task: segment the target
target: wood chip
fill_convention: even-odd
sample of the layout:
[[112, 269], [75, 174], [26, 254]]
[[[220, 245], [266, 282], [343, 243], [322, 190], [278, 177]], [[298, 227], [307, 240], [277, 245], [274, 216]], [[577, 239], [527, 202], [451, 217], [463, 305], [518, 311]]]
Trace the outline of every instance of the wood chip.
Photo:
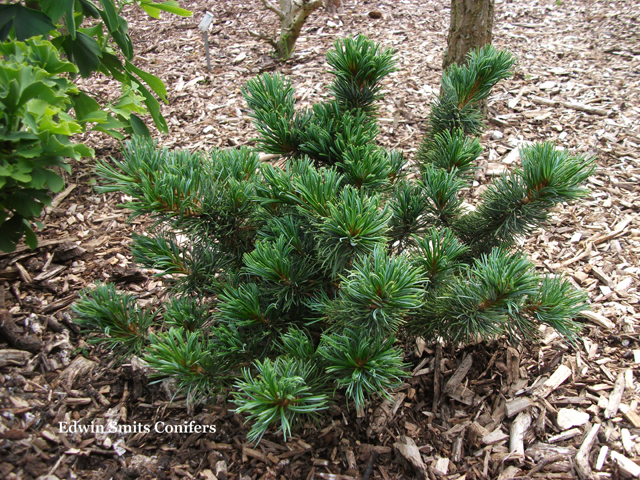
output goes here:
[[563, 430], [567, 430], [573, 427], [583, 425], [589, 421], [590, 416], [588, 413], [573, 409], [566, 408], [558, 409], [557, 419], [557, 423], [559, 427]]
[[510, 465], [505, 468], [498, 476], [496, 480], [508, 480], [513, 479], [520, 473], [521, 469], [516, 466], [512, 465]]
[[589, 457], [591, 449], [595, 441], [601, 424], [595, 424], [588, 433], [576, 455], [575, 462], [576, 471], [581, 479], [595, 479], [592, 475], [592, 470], [589, 463]]
[[435, 462], [434, 470], [435, 470], [443, 475], [447, 475], [449, 467], [450, 460], [448, 458], [444, 457], [437, 457], [436, 464]]
[[605, 445], [604, 444], [601, 448], [597, 458], [595, 468], [596, 470], [601, 471], [603, 467], [606, 460], [609, 448]]
[[598, 325], [610, 330], [615, 330], [616, 324], [602, 315], [589, 310], [586, 310], [579, 312], [579, 316], [587, 319]]
[[427, 479], [426, 469], [419, 450], [413, 439], [412, 438], [402, 435], [398, 439], [398, 441], [394, 443], [394, 447], [398, 454], [408, 462], [414, 469], [419, 478], [423, 479]]
[[609, 397], [609, 402], [604, 414], [605, 419], [610, 419], [616, 416], [624, 392], [625, 386], [625, 381], [624, 374], [622, 371], [618, 376], [615, 383], [614, 388]]
[[553, 391], [571, 376], [571, 369], [564, 365], [560, 365], [556, 370], [552, 376], [541, 386], [537, 388], [533, 391], [533, 396], [545, 398]]
[[0, 367], [15, 366], [21, 366], [26, 365], [29, 360], [33, 357], [32, 353], [23, 350], [11, 349], [0, 349]]
[[550, 443], [555, 443], [563, 441], [574, 437], [577, 435], [581, 434], [582, 432], [581, 430], [577, 428], [572, 428], [574, 429], [567, 430], [557, 435], [549, 437], [549, 439], [548, 439]]
[[518, 398], [506, 402], [505, 404], [506, 414], [508, 418], [510, 418], [519, 413], [527, 409], [532, 405], [533, 405], [533, 401], [527, 397], [518, 397]]
[[268, 463], [268, 459], [266, 455], [256, 450], [243, 446], [243, 454], [249, 457], [257, 459], [265, 463], [266, 464]]
[[632, 476], [636, 478], [640, 478], [640, 466], [634, 462], [623, 455], [615, 451], [611, 451], [611, 458], [618, 464], [619, 468], [627, 474]]
[[510, 433], [510, 442], [509, 451], [514, 455], [524, 457], [524, 437], [531, 424], [531, 414], [527, 412], [521, 412], [511, 424]]
[[604, 116], [609, 116], [609, 111], [599, 108], [588, 105], [575, 102], [560, 100], [552, 100], [532, 95], [528, 97], [530, 101], [540, 105], [551, 106], [555, 107], [560, 106], [574, 110], [579, 111], [590, 114]]
[[76, 381], [79, 379], [83, 379], [89, 375], [95, 369], [98, 364], [93, 361], [88, 359], [81, 355], [78, 355], [65, 369], [53, 383], [53, 387], [56, 387], [61, 384], [66, 385], [66, 389], [71, 389]]
[[634, 410], [630, 409], [624, 413], [624, 417], [632, 424], [634, 428], [640, 428], [640, 417]]
[[621, 436], [621, 440], [623, 447], [627, 454], [631, 455], [635, 455], [635, 442], [632, 440], [630, 431], [626, 428], [622, 428], [620, 432]]
[[[63, 244], [61, 243], [77, 241], [79, 239], [74, 236], [69, 236], [60, 239], [44, 240], [38, 242], [38, 246], [35, 248], [40, 249], [49, 246]], [[12, 252], [0, 252], [0, 258], [4, 257], [9, 255], [14, 256], [20, 253], [31, 250], [27, 245], [18, 247]]]
[[455, 372], [445, 385], [444, 389], [444, 393], [453, 393], [465, 378], [470, 369], [473, 364], [473, 354], [468, 354], [463, 360]]

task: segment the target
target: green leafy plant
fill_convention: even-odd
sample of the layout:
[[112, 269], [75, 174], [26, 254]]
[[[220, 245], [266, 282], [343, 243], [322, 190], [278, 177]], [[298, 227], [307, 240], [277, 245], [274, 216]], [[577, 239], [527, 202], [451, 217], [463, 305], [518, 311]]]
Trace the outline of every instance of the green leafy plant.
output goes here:
[[43, 207], [51, 202], [50, 192], [58, 192], [65, 186], [58, 169], [69, 170], [64, 158], [78, 158], [88, 155], [93, 155], [93, 151], [83, 145], [73, 144], [70, 140], [71, 135], [82, 131], [82, 126], [67, 111], [71, 103], [71, 95], [78, 93], [78, 89], [62, 75], [66, 73], [74, 73], [78, 70], [72, 63], [60, 59], [56, 50], [50, 42], [38, 38], [25, 41], [0, 44], [0, 102], [3, 111], [0, 120], [0, 250], [12, 251], [17, 241], [24, 235], [29, 246], [35, 248], [37, 240], [30, 223], [41, 215]]
[[[12, 251], [23, 236], [30, 247], [35, 248], [37, 239], [32, 227], [44, 207], [51, 202], [51, 194], [59, 191], [65, 186], [60, 172], [69, 170], [68, 159], [77, 159], [95, 154], [90, 148], [72, 141], [73, 136], [89, 129], [100, 131], [123, 140], [126, 134], [151, 135], [140, 116], [149, 113], [158, 129], [166, 133], [167, 125], [161, 114], [158, 99], [165, 102], [167, 93], [162, 80], [132, 64], [134, 54], [126, 20], [120, 14], [124, 6], [135, 2], [151, 16], [158, 18], [160, 10], [183, 16], [191, 14], [172, 0], [156, 4], [150, 0], [100, 0], [98, 8], [91, 0], [33, 0], [25, 3], [15, 2], [0, 4], [0, 124], [0, 250]], [[71, 80], [78, 75], [88, 77], [97, 71], [121, 83], [122, 94], [115, 103], [101, 104], [95, 96], [76, 87]]]
[[571, 319], [586, 305], [586, 297], [561, 278], [542, 275], [518, 250], [516, 240], [539, 226], [554, 205], [578, 198], [586, 192], [580, 186], [593, 169], [593, 161], [543, 143], [522, 149], [522, 167], [496, 180], [472, 210], [463, 205], [462, 193], [480, 150], [481, 118], [477, 103], [488, 96], [492, 86], [507, 74], [514, 61], [509, 54], [488, 48], [473, 52], [466, 67], [453, 67], [444, 74], [440, 97], [435, 102], [415, 173], [399, 151], [388, 151], [375, 145], [377, 130], [375, 105], [384, 76], [394, 69], [391, 55], [362, 36], [338, 41], [329, 56], [338, 84], [348, 87], [332, 88], [335, 98], [306, 110], [295, 109], [293, 88], [284, 77], [264, 75], [248, 82], [243, 91], [260, 137], [260, 148], [284, 157], [282, 167], [259, 162], [257, 152], [245, 148], [204, 153], [168, 151], [138, 138], [127, 143], [123, 159], [97, 164], [104, 183], [101, 191], [121, 191], [132, 198], [126, 206], [134, 215], [151, 214], [157, 220], [146, 236], [134, 236], [132, 249], [137, 262], [158, 272], [175, 295], [145, 354], [161, 376], [175, 377], [183, 388], [202, 394], [222, 388], [235, 378], [234, 402], [253, 424], [247, 438], [257, 442], [273, 426], [289, 438], [296, 423], [313, 417], [344, 393], [346, 402], [360, 411], [376, 396], [388, 397], [406, 375], [397, 338], [410, 339], [415, 335], [458, 342], [508, 334], [512, 341], [536, 339], [539, 323], [548, 324], [573, 342], [580, 326]]

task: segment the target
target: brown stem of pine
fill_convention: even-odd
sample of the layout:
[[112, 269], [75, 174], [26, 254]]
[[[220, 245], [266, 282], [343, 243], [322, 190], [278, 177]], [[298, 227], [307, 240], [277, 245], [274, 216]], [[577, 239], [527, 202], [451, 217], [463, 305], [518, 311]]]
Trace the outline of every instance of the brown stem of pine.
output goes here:
[[443, 69], [448, 68], [452, 63], [463, 64], [467, 54], [471, 49], [491, 43], [494, 14], [494, 0], [451, 0], [451, 20], [447, 43], [447, 48], [443, 62]]

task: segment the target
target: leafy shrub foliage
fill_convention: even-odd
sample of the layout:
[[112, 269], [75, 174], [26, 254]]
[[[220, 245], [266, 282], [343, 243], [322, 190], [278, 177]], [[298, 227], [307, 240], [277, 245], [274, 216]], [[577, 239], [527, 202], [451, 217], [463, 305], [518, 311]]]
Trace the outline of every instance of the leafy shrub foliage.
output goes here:
[[[27, 2], [12, 2], [0, 4], [0, 102], [3, 110], [0, 119], [0, 250], [11, 251], [24, 235], [28, 245], [35, 249], [37, 239], [32, 229], [32, 222], [40, 216], [43, 206], [51, 202], [51, 194], [61, 190], [64, 186], [59, 169], [70, 171], [66, 159], [93, 155], [93, 151], [82, 144], [74, 144], [70, 137], [91, 128], [124, 140], [124, 134], [151, 135], [139, 115], [149, 113], [160, 131], [167, 132], [167, 125], [160, 112], [160, 104], [152, 92], [165, 102], [167, 92], [161, 80], [131, 63], [134, 54], [126, 19], [119, 14], [126, 5], [136, 3], [153, 18], [158, 18], [161, 11], [182, 15], [191, 15], [172, 0], [157, 4], [150, 0], [100, 0], [98, 8], [91, 0], [34, 0]], [[77, 74], [87, 78], [97, 71], [121, 83], [122, 94], [118, 101], [103, 105], [90, 93], [78, 89], [71, 81]]]
[[38, 243], [29, 221], [40, 216], [43, 207], [51, 201], [50, 192], [59, 192], [65, 184], [53, 167], [69, 169], [63, 158], [77, 158], [94, 153], [83, 145], [75, 145], [68, 139], [74, 134], [82, 131], [81, 125], [71, 116], [66, 113], [71, 103], [70, 96], [79, 93], [78, 89], [62, 75], [77, 72], [76, 65], [60, 59], [56, 50], [50, 42], [38, 38], [25, 41], [0, 44], [0, 102], [2, 109], [0, 120], [0, 250], [10, 251], [25, 233], [27, 242], [33, 249]]
[[[104, 180], [103, 191], [121, 191], [133, 199], [126, 205], [134, 215], [151, 214], [157, 222], [147, 236], [134, 237], [133, 255], [141, 265], [155, 269], [173, 291], [174, 300], [164, 307], [164, 324], [157, 324], [145, 356], [161, 376], [173, 376], [193, 396], [215, 391], [236, 377], [234, 401], [253, 423], [249, 438], [257, 441], [274, 424], [288, 437], [295, 423], [316, 416], [340, 390], [358, 411], [375, 395], [388, 396], [404, 378], [401, 350], [394, 339], [419, 335], [459, 342], [505, 334], [517, 339], [536, 337], [538, 323], [548, 324], [573, 341], [580, 327], [570, 319], [585, 306], [585, 297], [561, 278], [542, 275], [516, 248], [516, 239], [533, 231], [556, 203], [574, 200], [586, 192], [579, 186], [591, 172], [592, 161], [562, 152], [545, 142], [522, 150], [522, 167], [496, 180], [473, 210], [463, 206], [461, 192], [481, 150], [476, 136], [481, 127], [478, 103], [486, 97], [495, 83], [508, 76], [513, 57], [490, 47], [472, 53], [466, 67], [453, 67], [445, 73], [415, 169], [408, 165], [401, 152], [382, 149], [374, 143], [377, 132], [375, 104], [385, 75], [394, 70], [392, 52], [382, 50], [362, 36], [338, 41], [328, 57], [336, 77], [331, 89], [336, 99], [307, 109], [295, 109], [292, 85], [280, 75], [264, 75], [248, 82], [244, 94], [259, 134], [260, 149], [283, 156], [282, 165], [259, 162], [257, 153], [246, 148], [213, 151], [209, 154], [163, 150], [140, 138], [127, 143], [123, 161], [101, 162], [97, 170]], [[94, 328], [113, 338], [118, 334], [105, 328], [107, 319], [96, 311]], [[89, 294], [74, 307], [81, 313], [90, 309]], [[86, 314], [81, 318], [86, 327], [91, 320]], [[410, 180], [416, 169], [419, 179]]]

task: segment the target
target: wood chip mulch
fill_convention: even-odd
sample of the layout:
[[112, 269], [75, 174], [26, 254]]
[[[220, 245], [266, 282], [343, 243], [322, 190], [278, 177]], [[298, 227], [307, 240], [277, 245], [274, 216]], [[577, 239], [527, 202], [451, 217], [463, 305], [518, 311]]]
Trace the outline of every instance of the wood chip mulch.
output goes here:
[[[0, 285], [4, 293], [0, 309], [0, 475], [1, 479], [131, 479], [136, 478], [228, 480], [283, 479], [427, 479], [432, 480], [622, 478], [640, 478], [640, 389], [635, 377], [640, 363], [638, 273], [640, 269], [639, 185], [640, 101], [640, 43], [637, 1], [496, 0], [495, 45], [512, 51], [519, 59], [515, 77], [499, 85], [489, 102], [484, 157], [467, 201], [472, 204], [496, 175], [519, 164], [517, 147], [528, 141], [551, 140], [573, 151], [597, 156], [598, 170], [589, 181], [591, 193], [584, 201], [555, 210], [549, 224], [524, 242], [524, 248], [541, 271], [562, 274], [589, 294], [592, 310], [583, 313], [584, 331], [577, 346], [568, 345], [552, 330], [543, 331], [540, 343], [514, 346], [501, 339], [457, 348], [421, 341], [405, 348], [413, 374], [391, 401], [375, 401], [361, 418], [354, 411], [336, 407], [319, 425], [310, 425], [289, 439], [270, 434], [257, 446], [246, 442], [247, 427], [224, 396], [196, 405], [174, 395], [170, 383], [149, 384], [144, 364], [135, 358], [121, 366], [105, 351], [86, 343], [66, 311], [81, 289], [98, 281], [109, 281], [138, 296], [142, 305], [163, 299], [163, 286], [147, 272], [136, 269], [128, 249], [131, 233], [144, 230], [146, 218], [128, 223], [120, 194], [96, 194], [92, 160], [75, 163], [66, 188], [47, 210], [38, 250], [21, 247], [12, 255], [0, 255]], [[275, 18], [261, 9], [259, 0], [180, 1], [196, 15], [192, 18], [163, 17], [159, 22], [132, 11], [129, 16], [138, 65], [161, 77], [169, 90], [169, 104], [162, 107], [171, 131], [159, 141], [170, 148], [206, 149], [253, 145], [254, 132], [240, 90], [247, 80], [262, 72], [279, 71], [291, 77], [301, 106], [327, 98], [329, 78], [323, 58], [335, 38], [360, 32], [397, 51], [399, 71], [388, 78], [381, 113], [381, 143], [413, 155], [421, 138], [431, 101], [437, 89], [450, 12], [448, 0], [344, 0], [344, 13], [335, 17], [318, 10], [307, 22], [293, 59], [283, 65], [273, 61], [268, 47], [246, 34], [249, 29], [275, 30]], [[178, 424], [191, 421], [216, 426], [216, 433], [144, 433], [107, 434], [91, 432], [90, 425], [133, 425]], [[212, 71], [205, 70], [203, 37], [196, 26], [207, 8], [215, 17], [210, 34]], [[84, 139], [102, 158], [118, 154], [119, 145], [111, 139], [91, 132]], [[117, 86], [97, 77], [87, 87], [112, 100], [118, 97]], [[76, 421], [80, 432], [63, 427]]]

